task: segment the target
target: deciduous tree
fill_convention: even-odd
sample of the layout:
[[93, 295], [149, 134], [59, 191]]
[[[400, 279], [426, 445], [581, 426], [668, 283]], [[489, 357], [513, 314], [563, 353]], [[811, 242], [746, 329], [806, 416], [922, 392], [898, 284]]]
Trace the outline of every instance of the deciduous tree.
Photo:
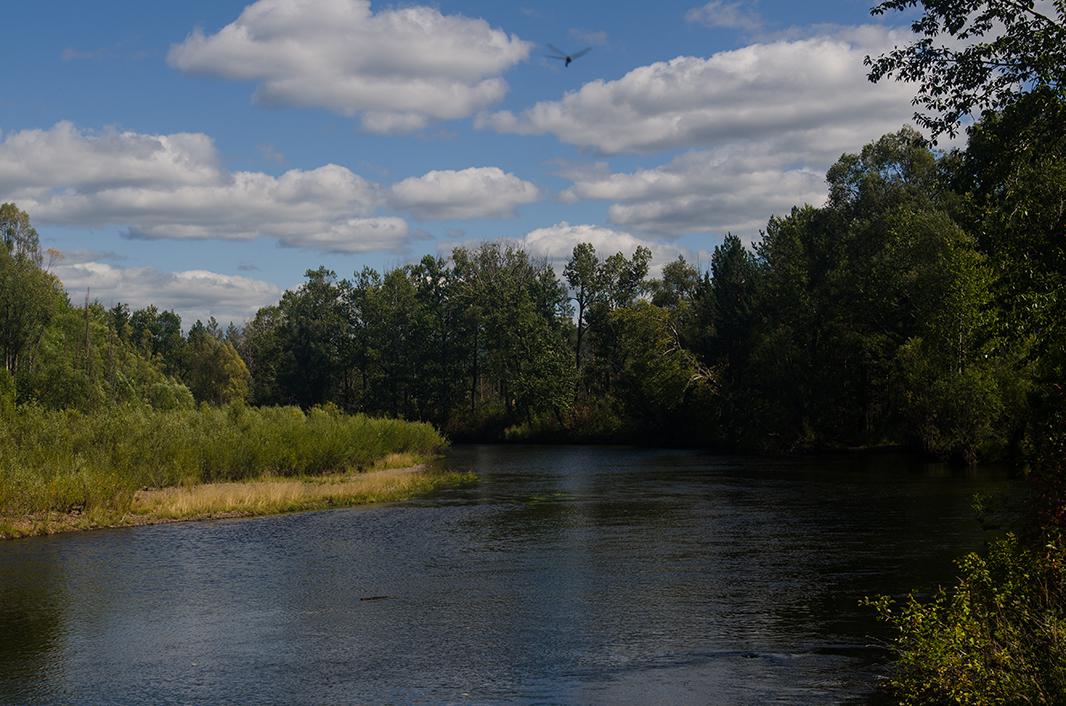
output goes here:
[[886, 77], [918, 83], [918, 91], [913, 103], [923, 109], [915, 114], [915, 120], [938, 136], [945, 133], [954, 136], [965, 117], [1003, 109], [1034, 88], [1066, 88], [1066, 2], [1036, 3], [1032, 0], [888, 0], [875, 6], [872, 11], [875, 15], [920, 8], [923, 14], [911, 25], [918, 38], [875, 58], [866, 57], [870, 80], [877, 81]]

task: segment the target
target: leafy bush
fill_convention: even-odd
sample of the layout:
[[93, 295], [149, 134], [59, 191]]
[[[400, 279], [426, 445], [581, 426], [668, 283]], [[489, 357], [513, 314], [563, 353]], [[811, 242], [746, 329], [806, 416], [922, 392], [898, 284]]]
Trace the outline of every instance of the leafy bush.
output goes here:
[[148, 402], [155, 409], [166, 411], [182, 409], [190, 409], [195, 407], [195, 402], [191, 391], [184, 385], [171, 379], [166, 379], [151, 385], [147, 391]]
[[899, 606], [886, 596], [870, 601], [883, 619], [899, 630], [893, 646], [897, 656], [896, 670], [889, 685], [903, 704], [1066, 704], [1066, 541], [1058, 534], [1036, 547], [1025, 546], [1013, 533], [992, 543], [984, 556], [973, 553], [959, 561], [960, 579], [950, 590], [942, 589], [924, 603], [912, 594]]

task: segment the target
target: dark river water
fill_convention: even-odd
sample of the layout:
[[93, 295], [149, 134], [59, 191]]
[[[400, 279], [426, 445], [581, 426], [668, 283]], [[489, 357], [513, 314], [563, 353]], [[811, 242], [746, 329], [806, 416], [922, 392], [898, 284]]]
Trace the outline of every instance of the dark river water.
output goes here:
[[470, 447], [453, 448], [443, 465], [479, 472], [479, 484], [396, 505], [261, 518], [111, 530], [0, 543], [0, 703], [376, 703], [503, 702], [638, 704], [821, 703], [866, 702], [886, 668], [882, 628], [858, 602], [863, 595], [929, 588], [954, 576], [953, 559], [985, 541], [969, 505], [974, 492], [993, 493], [1014, 485], [1003, 473], [954, 471], [890, 458], [775, 461], [710, 456], [694, 452], [590, 447]]

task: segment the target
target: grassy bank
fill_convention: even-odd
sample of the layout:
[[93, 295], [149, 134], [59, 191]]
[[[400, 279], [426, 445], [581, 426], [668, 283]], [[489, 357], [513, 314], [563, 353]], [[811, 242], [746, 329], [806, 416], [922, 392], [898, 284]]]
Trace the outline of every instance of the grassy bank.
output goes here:
[[359, 474], [358, 471], [412, 466], [435, 454], [446, 442], [430, 425], [345, 415], [334, 410], [318, 409], [305, 413], [295, 408], [254, 408], [236, 407], [165, 411], [127, 406], [93, 414], [25, 407], [6, 417], [0, 427], [0, 537], [85, 528], [234, 514], [249, 515], [401, 499], [448, 483], [463, 482], [464, 476], [424, 472]]
[[137, 526], [170, 522], [257, 516], [397, 501], [428, 493], [439, 488], [472, 483], [476, 477], [473, 473], [428, 472], [422, 464], [411, 467], [293, 478], [273, 477], [242, 481], [199, 484], [137, 491], [126, 510], [110, 507], [95, 507], [85, 511], [58, 512], [52, 511], [0, 519], [0, 538], [13, 538], [109, 527]]

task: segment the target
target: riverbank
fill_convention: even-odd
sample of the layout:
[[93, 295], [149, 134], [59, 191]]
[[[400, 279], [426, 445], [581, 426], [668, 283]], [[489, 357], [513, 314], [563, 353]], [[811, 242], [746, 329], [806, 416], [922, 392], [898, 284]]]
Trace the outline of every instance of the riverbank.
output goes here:
[[141, 406], [118, 406], [90, 413], [45, 410], [23, 405], [0, 422], [0, 537], [18, 536], [216, 516], [263, 514], [398, 499], [426, 491], [447, 480], [427, 471], [379, 476], [372, 471], [412, 467], [438, 455], [448, 442], [429, 424], [345, 414], [335, 408], [315, 408], [305, 412], [295, 407], [259, 408], [237, 406], [164, 411]]
[[120, 511], [110, 508], [94, 508], [84, 511], [34, 513], [19, 517], [0, 517], [0, 540], [99, 529], [230, 518], [261, 516], [398, 501], [429, 493], [440, 488], [458, 486], [474, 482], [474, 473], [432, 471], [423, 463], [400, 467], [392, 464], [413, 460], [409, 454], [396, 454], [381, 460], [373, 470], [304, 477], [266, 477], [235, 482], [203, 483], [182, 486], [139, 490], [134, 495], [128, 509]]

